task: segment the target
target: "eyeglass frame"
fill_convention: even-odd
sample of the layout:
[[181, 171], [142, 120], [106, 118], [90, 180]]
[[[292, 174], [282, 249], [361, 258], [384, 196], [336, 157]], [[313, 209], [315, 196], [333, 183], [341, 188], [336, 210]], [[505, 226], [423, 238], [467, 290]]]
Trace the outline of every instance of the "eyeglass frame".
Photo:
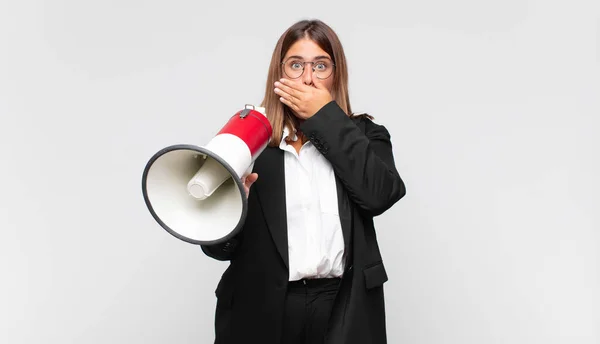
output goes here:
[[[280, 63], [283, 67], [283, 73], [288, 77], [295, 80], [296, 79], [301, 78], [305, 70], [305, 64], [309, 63], [313, 65], [312, 66], [313, 73], [315, 73], [315, 69], [314, 64], [318, 61], [299, 61], [302, 65], [302, 71], [300, 75], [298, 77], [294, 78], [290, 77], [285, 71], [285, 63], [294, 58], [292, 57], [291, 57]], [[332, 71], [330, 75], [325, 78], [321, 78], [317, 76], [316, 77], [321, 80], [325, 80], [331, 77], [334, 73], [336, 65], [332, 60], [328, 59], [326, 59], [331, 61], [331, 64], [334, 70]]]

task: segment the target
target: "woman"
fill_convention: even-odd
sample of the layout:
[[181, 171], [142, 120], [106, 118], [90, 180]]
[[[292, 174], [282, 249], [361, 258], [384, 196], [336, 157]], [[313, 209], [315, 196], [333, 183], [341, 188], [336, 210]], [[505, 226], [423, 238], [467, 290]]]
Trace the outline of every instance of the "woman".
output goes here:
[[386, 343], [386, 334], [383, 285], [387, 278], [377, 243], [373, 217], [382, 213], [405, 195], [405, 187], [395, 167], [389, 132], [384, 127], [373, 123], [368, 115], [352, 116], [348, 93], [348, 75], [345, 56], [339, 39], [330, 27], [318, 20], [298, 22], [285, 31], [277, 43], [271, 61], [263, 106], [273, 127], [273, 134], [269, 145], [256, 160], [251, 174], [244, 181], [248, 195], [248, 215], [243, 229], [236, 237], [223, 244], [201, 247], [208, 256], [231, 262], [216, 288], [217, 304], [215, 318], [216, 343], [305, 344], [336, 343], [353, 344]]

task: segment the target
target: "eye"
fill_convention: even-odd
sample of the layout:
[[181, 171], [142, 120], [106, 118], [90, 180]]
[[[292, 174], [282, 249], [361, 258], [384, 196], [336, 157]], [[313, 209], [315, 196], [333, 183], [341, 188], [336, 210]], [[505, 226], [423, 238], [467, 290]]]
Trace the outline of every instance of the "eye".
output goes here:
[[289, 63], [290, 68], [291, 68], [295, 70], [301, 70], [303, 68], [303, 64], [301, 62], [297, 61], [293, 61]]
[[315, 65], [315, 69], [319, 71], [326, 71], [328, 68], [328, 64], [325, 62], [317, 62]]

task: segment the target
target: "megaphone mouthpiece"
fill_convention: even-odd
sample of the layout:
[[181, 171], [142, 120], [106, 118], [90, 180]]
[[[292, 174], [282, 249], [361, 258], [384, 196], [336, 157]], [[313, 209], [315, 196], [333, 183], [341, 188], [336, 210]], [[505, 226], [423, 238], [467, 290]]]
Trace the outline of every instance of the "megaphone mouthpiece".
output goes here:
[[188, 193], [193, 197], [199, 200], [203, 200], [212, 195], [216, 189], [222, 185], [227, 179], [231, 177], [230, 174], [225, 167], [214, 159], [207, 156], [205, 162], [188, 183], [187, 187], [188, 189]]

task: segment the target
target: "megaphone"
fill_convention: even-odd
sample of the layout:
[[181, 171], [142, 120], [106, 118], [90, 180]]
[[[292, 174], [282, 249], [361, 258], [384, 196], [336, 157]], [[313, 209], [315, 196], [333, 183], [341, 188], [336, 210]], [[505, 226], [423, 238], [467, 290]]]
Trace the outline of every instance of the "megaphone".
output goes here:
[[145, 202], [153, 218], [168, 232], [177, 238], [193, 244], [208, 245], [224, 242], [237, 234], [243, 226], [247, 212], [247, 198], [241, 178], [249, 174], [255, 160], [267, 146], [272, 134], [272, 127], [265, 114], [265, 109], [247, 104], [243, 109], [237, 112], [205, 146], [178, 144], [169, 146], [160, 150], [151, 157], [144, 168], [142, 179], [142, 191]]

